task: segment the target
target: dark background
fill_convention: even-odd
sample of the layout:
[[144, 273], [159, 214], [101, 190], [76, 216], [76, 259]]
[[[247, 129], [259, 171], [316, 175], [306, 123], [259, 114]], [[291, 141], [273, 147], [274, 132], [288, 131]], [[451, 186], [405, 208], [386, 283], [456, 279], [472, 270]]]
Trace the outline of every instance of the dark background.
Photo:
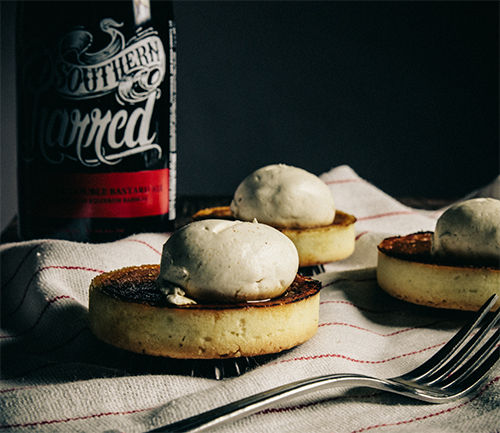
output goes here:
[[[245, 1], [181, 1], [174, 3], [178, 41], [178, 195], [231, 195], [241, 180], [257, 167], [279, 162], [302, 167], [318, 175], [338, 165], [348, 164], [361, 176], [393, 196], [424, 196], [432, 198], [457, 198], [488, 183], [499, 174], [499, 2], [421, 2]], [[14, 36], [15, 2], [1, 1], [1, 216], [2, 230], [16, 212], [15, 151]]]

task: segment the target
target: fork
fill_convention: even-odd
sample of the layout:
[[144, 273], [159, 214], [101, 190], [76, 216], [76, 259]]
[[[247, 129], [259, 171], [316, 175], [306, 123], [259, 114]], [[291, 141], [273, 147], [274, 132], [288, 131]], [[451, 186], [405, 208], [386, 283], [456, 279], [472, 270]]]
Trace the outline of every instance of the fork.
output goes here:
[[388, 379], [381, 379], [359, 374], [331, 374], [298, 381], [262, 392], [226, 405], [168, 425], [154, 429], [149, 432], [199, 432], [237, 420], [264, 409], [272, 405], [309, 392], [341, 386], [364, 386], [390, 392], [431, 403], [443, 403], [458, 399], [479, 386], [500, 359], [500, 349], [497, 345], [500, 340], [500, 328], [487, 341], [482, 343], [500, 318], [500, 309], [485, 319], [480, 329], [474, 335], [474, 330], [496, 303], [498, 296], [494, 294], [478, 311], [476, 315], [443, 347], [435, 355], [418, 367], [408, 373]]
[[299, 269], [298, 273], [302, 275], [303, 276], [307, 276], [311, 277], [314, 276], [319, 275], [325, 272], [325, 269], [323, 265], [319, 264], [320, 265], [307, 266], [299, 268]]

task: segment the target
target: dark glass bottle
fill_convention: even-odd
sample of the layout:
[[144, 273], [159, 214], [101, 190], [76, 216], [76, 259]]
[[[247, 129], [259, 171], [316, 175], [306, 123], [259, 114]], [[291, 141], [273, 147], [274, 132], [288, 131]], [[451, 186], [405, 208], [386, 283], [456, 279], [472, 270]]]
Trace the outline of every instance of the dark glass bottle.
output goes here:
[[162, 232], [172, 230], [175, 216], [176, 175], [176, 38], [172, 1], [128, 0], [119, 1], [20, 1], [18, 10], [17, 51], [17, 89], [19, 226], [21, 239], [54, 238], [93, 242], [111, 241], [138, 232]]

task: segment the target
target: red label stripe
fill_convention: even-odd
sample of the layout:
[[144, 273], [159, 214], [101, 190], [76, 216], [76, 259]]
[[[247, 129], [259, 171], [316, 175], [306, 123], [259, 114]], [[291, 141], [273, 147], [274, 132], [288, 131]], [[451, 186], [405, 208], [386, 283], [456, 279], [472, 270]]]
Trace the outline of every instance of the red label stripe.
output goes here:
[[164, 169], [124, 173], [43, 173], [39, 175], [40, 181], [35, 187], [35, 191], [29, 201], [29, 213], [36, 216], [62, 218], [129, 218], [153, 216], [167, 214], [169, 209], [169, 169]]

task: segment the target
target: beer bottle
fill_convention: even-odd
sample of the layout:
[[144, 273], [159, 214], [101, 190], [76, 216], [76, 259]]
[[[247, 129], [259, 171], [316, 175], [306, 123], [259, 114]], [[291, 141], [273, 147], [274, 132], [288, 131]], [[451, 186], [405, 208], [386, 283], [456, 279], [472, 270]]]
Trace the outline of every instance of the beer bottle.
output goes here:
[[176, 36], [172, 2], [159, 0], [67, 1], [19, 1], [16, 46], [17, 58], [17, 86], [19, 231], [22, 239], [54, 238], [91, 242], [112, 241], [138, 232], [162, 232], [172, 230], [175, 215], [176, 179]]

